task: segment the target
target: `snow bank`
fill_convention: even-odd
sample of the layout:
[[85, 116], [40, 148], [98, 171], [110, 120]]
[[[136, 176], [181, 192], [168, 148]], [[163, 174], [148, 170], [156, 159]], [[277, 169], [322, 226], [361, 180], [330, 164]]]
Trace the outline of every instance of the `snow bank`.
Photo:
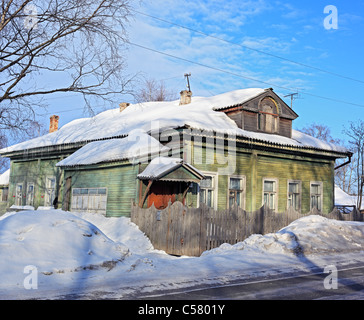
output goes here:
[[[89, 213], [72, 213], [59, 210], [45, 210], [27, 211], [8, 213], [0, 218], [0, 299], [61, 298], [130, 298], [129, 294], [133, 293], [136, 299], [141, 293], [228, 282], [235, 279], [246, 279], [295, 271], [309, 271], [319, 263], [326, 265], [340, 260], [349, 263], [347, 257], [364, 260], [364, 223], [331, 220], [320, 216], [304, 216], [278, 232], [265, 235], [256, 234], [234, 245], [224, 244], [217, 248], [204, 252], [201, 257], [175, 257], [154, 249], [149, 240], [129, 218], [107, 218], [102, 215]], [[39, 286], [37, 290], [26, 290], [23, 285], [25, 276], [24, 268], [29, 265], [37, 266]]]
[[338, 254], [342, 253], [360, 251], [364, 250], [364, 222], [342, 221], [330, 219], [316, 215], [311, 215], [299, 219], [293, 222], [288, 226], [279, 231], [279, 234], [290, 234], [294, 236], [302, 254], [308, 255], [313, 254], [325, 254], [329, 253]]
[[207, 251], [203, 252], [203, 256], [214, 254], [224, 254], [224, 251], [231, 251], [244, 250], [244, 254], [252, 253], [257, 254], [298, 254], [300, 250], [299, 246], [294, 235], [287, 233], [281, 234], [277, 233], [265, 234], [267, 235], [255, 234], [251, 235], [251, 236], [243, 241], [233, 245], [226, 243], [223, 244], [217, 248]]
[[115, 242], [122, 243], [129, 248], [130, 252], [133, 253], [142, 254], [154, 249], [152, 244], [148, 238], [139, 230], [138, 226], [131, 222], [130, 218], [122, 217], [106, 217], [102, 215], [95, 213], [89, 213], [82, 212], [78, 213], [73, 213], [80, 218], [90, 222], [98, 228], [105, 234], [109, 237], [108, 238]]
[[264, 235], [256, 234], [252, 235], [242, 242], [232, 245], [226, 243], [217, 248], [204, 252], [203, 255], [218, 254], [223, 254], [225, 251], [229, 253], [238, 250], [247, 251], [264, 254], [286, 254], [290, 255], [303, 256], [315, 254], [337, 254], [364, 250], [364, 223], [360, 222], [344, 221], [339, 221], [330, 219], [316, 215], [310, 215], [296, 220], [286, 227], [277, 232]]
[[70, 213], [59, 210], [42, 210], [40, 211], [23, 211], [15, 213], [8, 213], [0, 218], [0, 253], [1, 257], [0, 272], [2, 276], [2, 286], [8, 282], [14, 284], [14, 275], [24, 278], [23, 269], [28, 265], [35, 265], [40, 273], [45, 274], [71, 272], [89, 268], [98, 268], [105, 267], [109, 269], [117, 262], [123, 260], [130, 252], [124, 244], [114, 242], [109, 238], [98, 228], [91, 223]]

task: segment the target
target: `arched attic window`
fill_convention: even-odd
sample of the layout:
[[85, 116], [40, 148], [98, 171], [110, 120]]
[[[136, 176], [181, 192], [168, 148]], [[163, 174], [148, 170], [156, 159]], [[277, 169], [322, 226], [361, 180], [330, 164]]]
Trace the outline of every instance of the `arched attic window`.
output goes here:
[[258, 131], [269, 133], [277, 133], [279, 130], [279, 109], [278, 105], [274, 99], [270, 97], [264, 97], [260, 102], [258, 108]]

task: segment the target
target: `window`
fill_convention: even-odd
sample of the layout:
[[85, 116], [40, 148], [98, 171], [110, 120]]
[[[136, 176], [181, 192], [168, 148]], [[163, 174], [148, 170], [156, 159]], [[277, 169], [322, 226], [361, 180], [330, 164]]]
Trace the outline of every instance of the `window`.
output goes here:
[[72, 188], [72, 198], [71, 211], [81, 211], [97, 213], [106, 214], [107, 198], [107, 188]]
[[319, 211], [323, 210], [322, 209], [322, 199], [323, 201], [322, 192], [323, 186], [322, 182], [311, 182], [310, 187], [310, 206], [311, 210], [315, 208]]
[[8, 200], [8, 187], [4, 187], [6, 188], [0, 189], [0, 203], [1, 201], [3, 202], [7, 202]]
[[277, 115], [265, 112], [260, 112], [258, 115], [258, 128], [260, 131], [264, 131], [268, 133], [274, 133], [278, 132], [278, 117]]
[[26, 205], [33, 206], [34, 202], [34, 183], [28, 183], [27, 186], [26, 204]]
[[298, 212], [302, 211], [301, 210], [301, 181], [297, 181], [289, 180], [288, 183], [288, 195], [287, 200], [288, 198], [287, 208], [292, 208]]
[[55, 199], [56, 180], [57, 179], [53, 176], [51, 177], [46, 177], [45, 194], [45, 200], [44, 205], [47, 206], [52, 206]]
[[277, 193], [277, 185], [278, 183], [276, 179], [264, 179], [263, 182], [263, 193], [264, 205], [266, 205], [269, 209], [273, 210], [277, 210], [277, 198], [278, 200]]
[[205, 174], [204, 173], [205, 179], [201, 180], [199, 188], [199, 203], [204, 203], [209, 207], [217, 209], [217, 193], [215, 189], [215, 188], [217, 184], [217, 176], [214, 174]]
[[259, 131], [263, 131], [269, 133], [274, 133], [278, 132], [278, 123], [279, 117], [278, 110], [278, 106], [274, 99], [270, 97], [266, 97], [260, 102], [259, 106], [258, 121], [258, 129]]
[[16, 185], [16, 193], [15, 197], [16, 197], [15, 201], [15, 205], [20, 206], [22, 206], [23, 187], [23, 184], [21, 183]]
[[243, 176], [232, 176], [234, 177], [229, 177], [229, 186], [228, 201], [229, 207], [232, 207], [235, 203], [241, 208], [245, 209], [245, 177]]
[[200, 183], [200, 203], [205, 203], [207, 206], [212, 207], [213, 207], [213, 192], [214, 194], [213, 185], [213, 178], [210, 176], [206, 176]]

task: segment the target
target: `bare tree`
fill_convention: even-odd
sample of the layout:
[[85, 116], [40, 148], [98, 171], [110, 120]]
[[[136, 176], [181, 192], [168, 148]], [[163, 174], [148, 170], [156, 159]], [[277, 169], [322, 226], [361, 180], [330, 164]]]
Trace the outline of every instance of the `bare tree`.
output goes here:
[[125, 93], [130, 80], [122, 77], [121, 72], [124, 68], [123, 49], [126, 38], [125, 26], [130, 13], [129, 0], [0, 0], [0, 133], [8, 130], [22, 132], [34, 124], [39, 106], [45, 106], [43, 98], [48, 94], [70, 92], [81, 94], [84, 99], [86, 108], [92, 112], [92, 104], [95, 100], [110, 101], [114, 102], [118, 101], [117, 95]]
[[[4, 172], [9, 167], [9, 163], [8, 159], [0, 157], [0, 174]], [[7, 140], [6, 136], [2, 133], [0, 131], [0, 149], [6, 147], [7, 145]]]
[[349, 128], [345, 129], [344, 132], [350, 139], [349, 142], [352, 146], [355, 153], [355, 161], [356, 167], [355, 165], [356, 175], [356, 190], [358, 197], [357, 204], [357, 208], [361, 208], [363, 195], [364, 185], [364, 122], [360, 119], [356, 122], [350, 122]]
[[[354, 162], [355, 154], [352, 159], [352, 162], [335, 170], [335, 183], [343, 190], [348, 193], [352, 193], [356, 181], [355, 174], [356, 170], [356, 166]], [[332, 143], [343, 146], [354, 153], [351, 145], [347, 147], [345, 142], [339, 139], [336, 139], [332, 137], [330, 128], [328, 126], [321, 124], [314, 123], [310, 125], [301, 129], [300, 131], [326, 142]], [[346, 159], [336, 159], [336, 167], [343, 163], [347, 161]]]
[[[351, 162], [335, 170], [335, 183], [344, 191], [349, 194], [353, 194], [356, 193], [355, 189], [356, 181], [357, 183], [356, 174], [356, 156], [357, 156], [351, 146], [347, 146], [343, 144], [347, 149], [353, 153], [353, 155], [351, 159]], [[337, 160], [337, 166], [347, 161], [347, 159], [339, 159], [341, 160]]]
[[167, 89], [163, 81], [158, 81], [154, 79], [144, 79], [139, 90], [138, 89], [134, 96], [137, 103], [138, 102], [161, 101], [169, 101], [175, 98], [175, 94], [171, 91]]
[[335, 143], [339, 142], [339, 140], [335, 139], [331, 136], [331, 132], [330, 128], [325, 125], [313, 123], [308, 126], [303, 128], [298, 131], [300, 131], [314, 137], [326, 142]]

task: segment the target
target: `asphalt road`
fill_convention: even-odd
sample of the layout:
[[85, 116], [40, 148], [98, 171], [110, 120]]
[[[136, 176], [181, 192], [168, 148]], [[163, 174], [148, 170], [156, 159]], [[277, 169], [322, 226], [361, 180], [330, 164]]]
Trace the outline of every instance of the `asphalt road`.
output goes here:
[[[245, 281], [241, 283], [237, 282], [212, 287], [193, 289], [187, 289], [175, 292], [166, 293], [157, 293], [153, 295], [143, 297], [143, 299], [164, 300], [264, 300], [268, 299], [285, 300], [339, 299], [364, 299], [364, 266], [353, 266], [339, 269], [335, 276], [335, 270], [326, 270], [326, 274], [322, 269], [309, 274], [299, 275], [290, 275], [269, 279], [262, 279], [254, 281]], [[337, 288], [335, 288], [335, 278], [337, 281]], [[330, 289], [327, 287], [334, 287]]]

